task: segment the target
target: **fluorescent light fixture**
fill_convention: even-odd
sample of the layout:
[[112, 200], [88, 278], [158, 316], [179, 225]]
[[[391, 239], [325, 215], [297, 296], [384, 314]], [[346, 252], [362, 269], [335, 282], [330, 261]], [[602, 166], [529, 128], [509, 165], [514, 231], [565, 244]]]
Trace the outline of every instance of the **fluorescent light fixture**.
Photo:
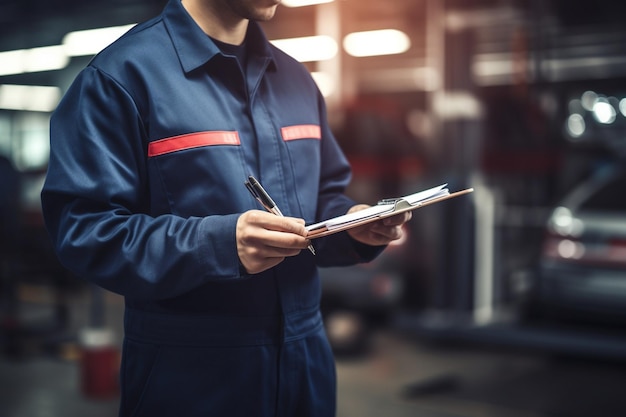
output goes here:
[[12, 51], [0, 52], [0, 75], [5, 75], [18, 74], [24, 72], [24, 62], [25, 58], [26, 50], [14, 50]]
[[383, 29], [370, 31], [349, 33], [344, 39], [343, 44], [344, 48], [349, 55], [357, 57], [377, 56], [382, 55], [399, 54], [405, 52], [410, 48], [411, 44], [409, 37], [403, 32], [395, 29]]
[[57, 70], [65, 68], [69, 63], [70, 57], [76, 56], [95, 55], [135, 25], [129, 25], [119, 26], [73, 32], [68, 33], [64, 38], [62, 45], [57, 45], [0, 52], [0, 76]]
[[101, 28], [79, 31], [71, 32], [65, 35], [62, 42], [67, 56], [87, 56], [96, 54], [116, 40], [133, 27], [136, 25], [134, 24], [127, 25]]
[[270, 42], [295, 59], [301, 62], [308, 62], [328, 60], [333, 58], [338, 53], [338, 47], [337, 43], [332, 37], [324, 35], [314, 36], [274, 40]]
[[334, 0], [284, 0], [280, 3], [283, 5], [294, 8], [296, 7], [300, 7], [314, 5], [328, 3], [332, 2]]
[[32, 111], [45, 112], [52, 112], [56, 107], [61, 97], [61, 92], [60, 88], [53, 86], [41, 86], [19, 85], [6, 84], [0, 86], [0, 108], [10, 110]]
[[63, 47], [59, 45], [50, 46], [1, 52], [0, 53], [0, 76], [25, 73], [34, 72], [48, 71], [61, 69], [68, 65], [69, 59], [65, 53]]

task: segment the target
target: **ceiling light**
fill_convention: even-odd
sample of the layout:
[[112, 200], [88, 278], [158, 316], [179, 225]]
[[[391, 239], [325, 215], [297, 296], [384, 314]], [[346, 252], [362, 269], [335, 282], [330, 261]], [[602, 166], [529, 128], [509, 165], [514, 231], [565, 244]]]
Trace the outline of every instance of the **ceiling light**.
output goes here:
[[55, 109], [61, 97], [61, 92], [60, 88], [53, 86], [45, 86], [15, 85], [8, 84], [4, 85], [0, 85], [0, 108], [12, 110], [50, 112]]
[[332, 2], [334, 0], [284, 0], [280, 3], [288, 7], [298, 7], [314, 5], [328, 3]]
[[581, 103], [584, 109], [588, 111], [593, 111], [593, 108], [595, 104], [598, 99], [598, 94], [592, 91], [587, 91], [582, 94], [581, 99]]
[[270, 41], [272, 44], [297, 60], [301, 62], [308, 62], [328, 60], [336, 56], [338, 49], [337, 43], [332, 37], [324, 35], [314, 36], [295, 38], [282, 39]]
[[57, 45], [0, 52], [0, 76], [37, 72], [50, 71], [62, 69], [68, 65], [70, 57], [77, 56], [95, 55], [135, 25], [135, 24], [71, 32], [64, 37], [62, 45]]
[[68, 56], [80, 56], [95, 55], [120, 37], [136, 24], [130, 24], [128, 25], [109, 27], [71, 32], [65, 35], [62, 42]]
[[599, 123], [606, 124], [610, 124], [614, 122], [616, 118], [616, 112], [613, 106], [609, 102], [609, 101], [603, 98], [599, 98], [593, 106], [593, 113], [594, 117]]
[[68, 65], [69, 59], [60, 45], [50, 46], [1, 52], [0, 53], [0, 76], [25, 73], [47, 71], [61, 69]]
[[344, 39], [343, 45], [347, 53], [356, 57], [377, 56], [382, 55], [399, 54], [407, 51], [411, 45], [409, 37], [404, 32], [394, 29], [379, 30], [349, 33]]
[[569, 116], [567, 120], [567, 130], [569, 134], [572, 138], [577, 138], [584, 134], [586, 128], [586, 124], [583, 117], [579, 114], [575, 113]]

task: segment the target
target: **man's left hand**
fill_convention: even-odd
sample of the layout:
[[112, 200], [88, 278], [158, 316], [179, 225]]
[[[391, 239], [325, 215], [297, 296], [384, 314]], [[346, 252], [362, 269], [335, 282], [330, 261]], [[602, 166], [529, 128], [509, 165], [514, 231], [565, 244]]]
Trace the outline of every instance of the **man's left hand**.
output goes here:
[[[379, 246], [386, 245], [395, 240], [402, 238], [403, 234], [403, 225], [411, 219], [412, 213], [408, 211], [403, 213], [370, 223], [348, 230], [347, 233], [354, 239], [362, 243], [374, 246]], [[360, 204], [352, 207], [347, 213], [350, 213], [370, 207], [364, 204]]]

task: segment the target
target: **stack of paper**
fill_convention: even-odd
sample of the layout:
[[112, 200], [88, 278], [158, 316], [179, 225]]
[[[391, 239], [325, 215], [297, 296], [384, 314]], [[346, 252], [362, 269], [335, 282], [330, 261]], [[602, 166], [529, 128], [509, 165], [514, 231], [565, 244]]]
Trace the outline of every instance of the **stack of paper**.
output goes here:
[[[397, 198], [382, 200], [376, 205], [363, 210], [340, 216], [318, 223], [307, 226], [308, 233], [309, 238], [319, 237], [333, 233], [337, 231], [344, 230], [379, 219], [391, 216], [420, 207], [426, 203], [452, 196], [449, 191], [446, 184], [445, 184], [412, 194]], [[471, 188], [462, 192], [453, 193], [455, 195], [473, 191]]]

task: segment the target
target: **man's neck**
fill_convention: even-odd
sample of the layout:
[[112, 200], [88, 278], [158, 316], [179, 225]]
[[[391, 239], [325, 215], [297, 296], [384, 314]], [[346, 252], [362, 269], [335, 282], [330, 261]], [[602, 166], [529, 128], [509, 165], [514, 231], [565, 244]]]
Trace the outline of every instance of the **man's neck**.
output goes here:
[[231, 10], [223, 6], [224, 3], [219, 1], [195, 0], [182, 0], [183, 6], [194, 20], [207, 35], [213, 38], [229, 44], [238, 45], [244, 41], [249, 21], [237, 15]]

